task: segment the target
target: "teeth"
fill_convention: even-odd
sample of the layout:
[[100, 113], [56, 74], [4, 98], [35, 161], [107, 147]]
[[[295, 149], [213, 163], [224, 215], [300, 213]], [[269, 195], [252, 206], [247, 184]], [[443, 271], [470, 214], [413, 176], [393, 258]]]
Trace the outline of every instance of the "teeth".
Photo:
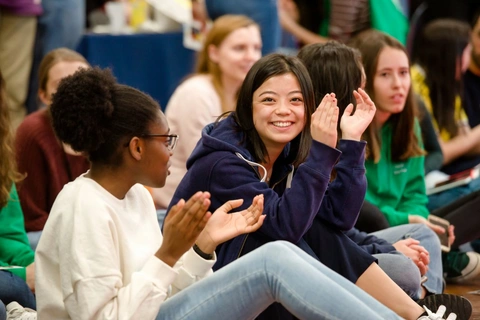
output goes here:
[[279, 127], [286, 127], [291, 125], [293, 123], [289, 122], [273, 122], [273, 125]]

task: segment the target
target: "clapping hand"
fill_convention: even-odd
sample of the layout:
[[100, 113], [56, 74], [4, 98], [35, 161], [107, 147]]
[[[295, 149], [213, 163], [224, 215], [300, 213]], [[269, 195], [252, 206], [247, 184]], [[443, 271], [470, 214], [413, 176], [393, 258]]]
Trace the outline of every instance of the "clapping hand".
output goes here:
[[186, 202], [182, 199], [170, 209], [169, 213], [164, 222], [163, 241], [161, 246], [155, 255], [160, 259], [172, 267], [184, 253], [192, 247], [201, 232], [202, 232], [212, 214], [207, 211], [210, 205], [210, 194], [207, 192], [198, 192]]
[[264, 200], [263, 195], [257, 195], [253, 200], [251, 206], [248, 208], [239, 212], [229, 213], [232, 210], [242, 205], [243, 201], [242, 199], [228, 201], [214, 212], [203, 231], [199, 236], [196, 242], [197, 246], [204, 252], [209, 253], [213, 252], [218, 245], [233, 238], [242, 234], [256, 231], [262, 225], [266, 215], [262, 215]]
[[342, 139], [354, 140], [358, 141], [361, 139], [362, 135], [368, 126], [371, 122], [375, 114], [376, 110], [375, 104], [364, 90], [360, 88], [358, 91], [354, 91], [353, 93], [356, 99], [357, 104], [355, 112], [352, 116], [353, 108], [353, 104], [349, 104], [345, 110], [341, 118], [340, 127], [342, 134]]
[[320, 104], [312, 115], [311, 120], [311, 134], [313, 139], [334, 148], [337, 143], [337, 135], [338, 137], [337, 129], [339, 110], [337, 106], [337, 101], [334, 93], [325, 95]]

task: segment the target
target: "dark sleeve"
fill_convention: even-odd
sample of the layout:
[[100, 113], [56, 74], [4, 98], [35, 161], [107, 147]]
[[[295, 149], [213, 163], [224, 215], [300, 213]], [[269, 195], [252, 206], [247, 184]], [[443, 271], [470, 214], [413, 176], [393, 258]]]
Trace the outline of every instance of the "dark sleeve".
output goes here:
[[356, 222], [365, 197], [367, 185], [364, 166], [366, 141], [362, 141], [342, 140], [339, 141], [338, 148], [342, 152], [339, 162], [335, 165], [336, 175], [335, 179], [329, 184], [327, 192], [325, 195], [318, 213], [318, 217], [328, 223], [332, 224], [339, 229], [344, 231], [349, 230], [354, 226]]
[[370, 235], [364, 232], [359, 231], [358, 229], [352, 228], [351, 230], [344, 232], [347, 236], [364, 250], [371, 254], [388, 253], [396, 250], [393, 245], [388, 242], [387, 241], [372, 235]]
[[[258, 232], [262, 233], [271, 239], [288, 241], [296, 244], [311, 226], [314, 219], [318, 212], [330, 179], [330, 174], [340, 155], [339, 151], [313, 140], [309, 156], [305, 162], [299, 166], [292, 181], [291, 188], [286, 189], [282, 194], [278, 194], [265, 183], [261, 182], [257, 174], [248, 163], [240, 159], [235, 155], [230, 153], [226, 156], [221, 158], [214, 154], [209, 157], [202, 158], [198, 163], [202, 167], [208, 167], [200, 164], [200, 161], [209, 162], [212, 167], [211, 173], [204, 172], [194, 177], [193, 166], [180, 185], [187, 183], [189, 178], [196, 179], [201, 178], [207, 180], [212, 197], [211, 212], [215, 210], [222, 204], [229, 200], [242, 198], [246, 200], [237, 210], [245, 209], [251, 204], [251, 200], [258, 194], [264, 194], [264, 213], [267, 217]], [[174, 200], [178, 192], [178, 188]]]
[[443, 154], [439, 143], [438, 138], [432, 123], [431, 117], [429, 113], [426, 109], [424, 104], [417, 98], [420, 115], [420, 124], [421, 128], [424, 147], [426, 152], [425, 161], [425, 175], [434, 170], [438, 170], [442, 167], [443, 161]]

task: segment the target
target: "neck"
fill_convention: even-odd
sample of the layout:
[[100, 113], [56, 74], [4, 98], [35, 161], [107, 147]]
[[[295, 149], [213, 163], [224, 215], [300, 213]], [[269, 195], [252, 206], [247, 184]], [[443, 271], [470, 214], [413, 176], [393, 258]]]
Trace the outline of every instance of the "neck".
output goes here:
[[383, 126], [388, 120], [391, 115], [391, 113], [382, 111], [377, 109], [376, 112], [374, 120], [378, 128], [382, 128]]
[[235, 109], [236, 105], [236, 99], [237, 93], [242, 83], [242, 82], [237, 81], [222, 75], [221, 81], [222, 81], [224, 100], [223, 102], [227, 105], [224, 106], [225, 110], [223, 111], [232, 111]]
[[119, 199], [124, 199], [126, 194], [135, 183], [129, 180], [129, 176], [125, 175], [125, 171], [118, 168], [114, 168], [105, 166], [101, 166], [92, 164], [89, 172], [87, 175], [87, 177], [92, 179], [100, 185], [106, 190], [114, 196]]
[[473, 59], [472, 58], [470, 62], [469, 69], [470, 71], [477, 76], [480, 76], [480, 66], [477, 65]]
[[272, 150], [269, 148], [267, 148], [268, 155], [269, 157], [267, 162], [261, 163], [266, 169], [267, 171], [267, 177], [270, 177], [273, 171], [273, 166], [275, 162], [283, 151], [283, 148], [278, 150], [277, 149], [273, 150]]

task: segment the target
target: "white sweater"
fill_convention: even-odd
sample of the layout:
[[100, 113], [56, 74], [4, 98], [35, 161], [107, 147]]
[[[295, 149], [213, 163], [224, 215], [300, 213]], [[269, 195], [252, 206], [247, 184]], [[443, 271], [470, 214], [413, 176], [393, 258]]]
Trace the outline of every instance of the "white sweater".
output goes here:
[[215, 260], [205, 260], [198, 256], [192, 249], [185, 254], [173, 269], [154, 256], [163, 240], [158, 224], [152, 198], [146, 189], [140, 185], [133, 186], [122, 200], [116, 198], [93, 180], [82, 175], [64, 187], [58, 196], [51, 211], [36, 252], [36, 291], [38, 319], [155, 319], [160, 307], [171, 291], [175, 292], [210, 274]]
[[171, 161], [170, 174], [164, 187], [160, 189], [154, 189], [153, 194], [155, 202], [159, 208], [167, 208], [177, 187], [186, 173], [186, 164], [187, 160], [201, 136], [202, 129], [207, 125], [215, 121], [222, 113], [222, 109], [220, 99], [213, 86], [211, 77], [207, 75], [195, 75], [182, 83], [175, 91], [170, 99], [166, 109], [166, 116], [171, 134], [178, 134], [180, 138], [174, 151]]

